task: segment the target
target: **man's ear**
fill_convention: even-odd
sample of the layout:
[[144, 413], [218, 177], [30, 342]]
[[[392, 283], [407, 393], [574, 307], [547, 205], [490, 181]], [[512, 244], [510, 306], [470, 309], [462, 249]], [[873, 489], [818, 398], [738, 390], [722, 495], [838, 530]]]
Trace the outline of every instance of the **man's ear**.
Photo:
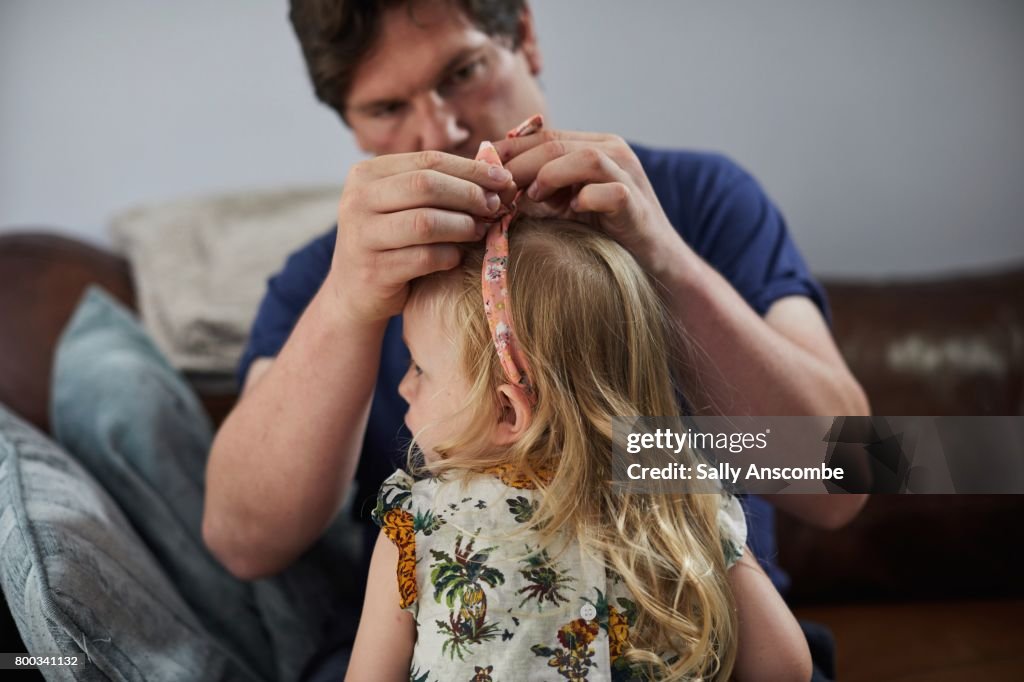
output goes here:
[[542, 59], [531, 10], [527, 3], [524, 3], [519, 16], [518, 36], [519, 40], [519, 48], [525, 56], [532, 76], [538, 76], [542, 67]]
[[497, 388], [500, 410], [499, 419], [494, 432], [494, 440], [496, 445], [509, 445], [519, 440], [531, 424], [533, 410], [525, 392], [520, 387], [506, 383]]

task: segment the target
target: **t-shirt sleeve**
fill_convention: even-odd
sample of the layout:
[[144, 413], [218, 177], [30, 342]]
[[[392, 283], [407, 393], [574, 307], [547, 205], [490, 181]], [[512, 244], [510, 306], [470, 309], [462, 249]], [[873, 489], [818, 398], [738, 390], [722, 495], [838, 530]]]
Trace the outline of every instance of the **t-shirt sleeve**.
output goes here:
[[775, 301], [790, 295], [805, 296], [817, 305], [826, 321], [831, 325], [831, 315], [823, 288], [814, 278], [791, 236], [782, 214], [753, 177], [736, 166], [736, 174], [720, 190], [720, 197], [707, 208], [705, 228], [701, 237], [701, 255], [725, 277], [758, 314], [763, 316]]
[[282, 270], [268, 280], [267, 289], [257, 311], [246, 346], [238, 365], [236, 376], [239, 389], [243, 387], [249, 368], [254, 360], [261, 357], [274, 357], [280, 351], [301, 315], [323, 282], [329, 270], [336, 236], [336, 227], [328, 231], [288, 257]]
[[730, 494], [724, 493], [720, 497], [721, 502], [718, 514], [718, 523], [720, 532], [722, 549], [725, 557], [726, 568], [731, 568], [743, 555], [747, 537], [747, 526], [744, 512], [738, 498]]
[[376, 506], [371, 513], [372, 520], [380, 527], [382, 532], [396, 545], [399, 555], [396, 571], [399, 595], [399, 606], [414, 613], [418, 594], [416, 574], [416, 542], [414, 526], [413, 501], [413, 478], [403, 470], [398, 470], [381, 484]]
[[811, 274], [790, 234], [782, 214], [753, 176], [727, 157], [717, 154], [676, 150], [660, 150], [632, 145], [669, 220], [687, 244], [726, 279], [758, 314], [763, 316], [775, 301], [790, 295], [806, 296], [818, 306], [827, 322], [831, 325], [831, 316], [824, 290]]

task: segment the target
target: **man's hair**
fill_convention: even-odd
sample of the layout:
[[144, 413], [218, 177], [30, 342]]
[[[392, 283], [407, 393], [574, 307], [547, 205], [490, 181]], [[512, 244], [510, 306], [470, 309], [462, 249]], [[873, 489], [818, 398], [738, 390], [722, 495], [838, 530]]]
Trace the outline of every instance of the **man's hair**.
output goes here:
[[[394, 7], [405, 5], [411, 18], [415, 19], [415, 6], [419, 0], [291, 0], [289, 16], [302, 50], [317, 98], [336, 112], [346, 123], [345, 108], [354, 72], [363, 58], [373, 46], [380, 32], [380, 20], [384, 12]], [[443, 0], [463, 12], [472, 23], [490, 36], [508, 38], [514, 50], [520, 46], [519, 17], [526, 0]]]

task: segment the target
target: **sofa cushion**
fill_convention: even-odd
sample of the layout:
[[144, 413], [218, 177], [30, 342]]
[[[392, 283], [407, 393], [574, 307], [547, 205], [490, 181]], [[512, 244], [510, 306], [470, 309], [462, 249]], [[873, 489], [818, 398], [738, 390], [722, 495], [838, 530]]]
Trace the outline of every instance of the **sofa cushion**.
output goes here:
[[67, 670], [74, 679], [145, 679], [150, 680], [229, 679], [232, 667], [183, 602], [116, 505], [79, 464], [58, 445], [0, 405], [0, 584], [27, 649], [32, 654], [78, 656], [79, 667]]
[[[82, 462], [6, 408], [0, 406], [0, 584], [27, 650], [34, 654], [78, 655], [82, 665], [61, 676], [82, 679], [253, 679], [258, 676], [203, 625], [112, 496], [97, 481]], [[128, 312], [99, 289], [91, 288], [82, 300], [60, 342], [57, 365], [75, 359], [80, 368], [102, 371], [100, 357], [115, 353], [142, 366], [173, 372]], [[81, 386], [76, 395], [112, 411], [94, 385]], [[58, 373], [56, 393], [69, 388], [68, 381], [88, 380], [88, 371]], [[126, 388], [143, 378], [128, 371], [116, 380]], [[81, 349], [85, 343], [97, 353], [61, 354], [71, 344]], [[72, 432], [67, 419], [55, 419], [56, 431]], [[84, 419], [87, 412], [74, 412]]]
[[225, 375], [233, 388], [232, 379], [269, 276], [281, 269], [286, 255], [328, 230], [335, 221], [340, 188], [334, 186], [243, 192], [186, 199], [134, 208], [116, 215], [110, 224], [114, 247], [130, 260], [138, 294], [139, 307], [145, 328], [173, 366], [187, 372]]
[[[236, 666], [223, 679], [243, 673], [252, 678], [294, 680], [322, 642], [330, 622], [354, 596], [338, 578], [338, 571], [354, 565], [346, 542], [353, 536], [351, 522], [337, 526], [280, 575], [249, 583], [231, 575], [206, 547], [201, 535], [205, 469], [213, 434], [208, 420], [184, 377], [162, 355], [135, 316], [99, 289], [90, 289], [61, 336], [55, 360], [51, 422], [54, 437], [108, 493], [193, 616]], [[162, 655], [159, 647], [151, 655]]]

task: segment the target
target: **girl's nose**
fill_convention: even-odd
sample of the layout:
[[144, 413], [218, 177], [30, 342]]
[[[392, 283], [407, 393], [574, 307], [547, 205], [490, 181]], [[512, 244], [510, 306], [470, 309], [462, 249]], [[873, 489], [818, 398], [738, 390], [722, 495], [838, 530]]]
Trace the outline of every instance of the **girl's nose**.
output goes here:
[[398, 394], [408, 403], [412, 401], [410, 399], [411, 395], [411, 390], [410, 371], [407, 371], [400, 383], [398, 387]]

